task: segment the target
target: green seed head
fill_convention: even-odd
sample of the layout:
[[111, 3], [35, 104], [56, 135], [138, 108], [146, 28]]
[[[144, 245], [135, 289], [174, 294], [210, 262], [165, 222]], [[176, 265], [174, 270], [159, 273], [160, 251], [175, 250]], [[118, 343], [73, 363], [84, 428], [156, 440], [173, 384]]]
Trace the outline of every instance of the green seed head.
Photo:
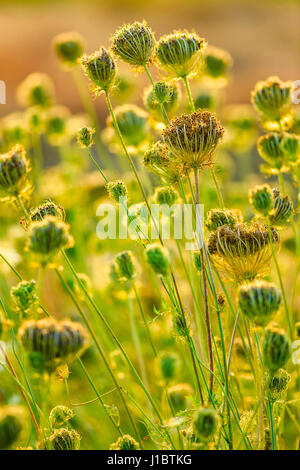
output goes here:
[[126, 451], [140, 450], [140, 447], [138, 443], [134, 438], [129, 435], [124, 435], [121, 437], [119, 437], [117, 441], [110, 446], [110, 450], [128, 450]]
[[80, 61], [82, 68], [85, 73], [89, 78], [95, 87], [95, 92], [98, 93], [102, 91], [107, 91], [111, 89], [114, 84], [115, 80], [116, 72], [116, 66], [114, 61], [110, 53], [103, 47], [91, 55], [84, 55]]
[[119, 180], [117, 181], [107, 183], [106, 188], [108, 192], [109, 196], [117, 202], [119, 202], [120, 197], [126, 197], [128, 193], [127, 189], [125, 185], [122, 181]]
[[25, 321], [21, 326], [18, 333], [21, 342], [24, 348], [30, 357], [32, 366], [43, 366], [45, 370], [52, 372], [62, 362], [70, 361], [74, 359], [76, 355], [83, 351], [87, 341], [87, 337], [86, 332], [80, 323], [65, 320], [60, 322], [52, 318], [47, 318], [36, 321]]
[[115, 259], [115, 264], [119, 275], [119, 279], [122, 280], [132, 281], [136, 276], [136, 270], [134, 264], [133, 256], [131, 252], [126, 251], [117, 255]]
[[45, 115], [45, 132], [47, 136], [49, 143], [54, 146], [58, 146], [62, 143], [68, 138], [67, 131], [67, 124], [70, 117], [70, 111], [64, 106], [55, 106], [49, 109]]
[[191, 397], [195, 394], [193, 389], [189, 384], [185, 383], [181, 383], [176, 385], [172, 386], [167, 389], [167, 393], [169, 398], [170, 403], [171, 403], [175, 413], [186, 410], [188, 408], [189, 404], [189, 397]]
[[274, 284], [264, 281], [254, 281], [253, 283], [240, 287], [238, 294], [238, 302], [241, 312], [252, 321], [255, 325], [262, 326], [266, 326], [279, 309], [281, 302], [281, 293]]
[[291, 353], [291, 348], [290, 341], [287, 335], [284, 330], [277, 329], [275, 328], [271, 328], [266, 331], [263, 344], [263, 353], [264, 363], [267, 368], [273, 373], [274, 373], [285, 365], [289, 358]]
[[259, 138], [257, 144], [257, 148], [258, 152], [263, 159], [273, 168], [279, 170], [283, 167], [284, 163], [284, 158], [285, 156], [282, 147], [281, 143], [283, 138], [283, 134], [273, 133], [269, 133], [264, 135]]
[[8, 152], [4, 154], [0, 155], [0, 190], [2, 194], [3, 192], [3, 197], [16, 196], [20, 195], [28, 184], [27, 176], [30, 170], [29, 164], [27, 160], [25, 150], [21, 145], [17, 145]]
[[174, 156], [167, 148], [163, 143], [157, 142], [149, 149], [145, 152], [143, 162], [144, 166], [150, 171], [160, 177], [162, 181], [170, 185], [176, 183], [179, 179], [182, 173], [182, 168], [178, 164]]
[[[147, 139], [148, 131], [148, 116], [146, 112], [142, 109], [137, 106], [133, 105], [124, 105], [115, 108], [115, 117], [121, 133], [127, 145], [137, 147], [143, 142]], [[110, 127], [113, 125], [111, 117], [109, 117], [107, 123]]]
[[281, 142], [281, 147], [284, 154], [286, 163], [289, 164], [294, 164], [298, 162], [300, 155], [300, 138], [298, 135], [294, 134], [284, 133]]
[[66, 32], [68, 33], [63, 33], [56, 36], [53, 41], [54, 50], [59, 60], [66, 66], [71, 67], [77, 65], [79, 58], [83, 55], [84, 47], [84, 41], [82, 37], [79, 33], [73, 32]]
[[53, 434], [49, 437], [48, 442], [52, 450], [61, 451], [70, 451], [79, 450], [81, 437], [74, 429], [70, 430], [64, 428], [56, 429]]
[[55, 217], [60, 220], [64, 220], [65, 214], [64, 209], [59, 205], [50, 200], [44, 202], [39, 206], [31, 210], [29, 214], [29, 222], [24, 216], [21, 220], [21, 225], [27, 230], [32, 222], [37, 222], [42, 221], [45, 217], [50, 216]]
[[95, 133], [96, 132], [94, 128], [87, 127], [83, 127], [79, 129], [77, 136], [77, 140], [78, 144], [82, 147], [88, 148], [92, 146], [94, 142], [93, 140], [93, 136]]
[[240, 209], [211, 209], [207, 214], [206, 222], [205, 227], [206, 225], [207, 230], [211, 232], [217, 230], [217, 228], [226, 225], [231, 228], [234, 228], [235, 224], [242, 223], [243, 219]]
[[212, 160], [217, 146], [223, 136], [224, 129], [211, 112], [207, 111], [202, 112], [197, 111], [191, 114], [184, 114], [172, 120], [170, 124], [165, 128], [162, 134], [164, 143], [170, 152], [174, 155], [178, 162], [182, 164], [186, 169], [199, 168], [212, 164]]
[[37, 106], [41, 108], [46, 108], [52, 105], [54, 100], [54, 86], [49, 76], [45, 74], [41, 73], [32, 73], [20, 84], [17, 90], [17, 96], [18, 100], [22, 106], [26, 107]]
[[51, 410], [49, 417], [49, 421], [52, 428], [58, 428], [62, 427], [65, 423], [74, 417], [74, 411], [71, 409], [67, 407], [62, 405], [57, 406]]
[[274, 374], [266, 374], [266, 391], [270, 400], [275, 401], [285, 398], [286, 393], [291, 377], [284, 369], [280, 369]]
[[213, 96], [211, 92], [203, 91], [199, 92], [201, 93], [196, 94], [196, 96], [194, 102], [196, 110], [206, 110], [211, 111], [215, 110], [216, 105], [215, 101], [215, 97]]
[[36, 288], [36, 282], [33, 280], [29, 281], [22, 281], [16, 286], [12, 287], [10, 293], [13, 300], [15, 304], [17, 309], [22, 312], [26, 312], [31, 307], [36, 304], [38, 300]]
[[22, 429], [22, 422], [24, 418], [22, 420], [22, 414], [18, 406], [1, 406], [0, 411], [0, 450], [4, 450], [9, 449], [12, 445], [18, 438]]
[[265, 185], [256, 186], [249, 191], [249, 199], [250, 203], [256, 212], [266, 217], [271, 210], [273, 205], [274, 197], [273, 193], [269, 185], [265, 184]]
[[293, 119], [291, 115], [292, 99], [291, 101], [292, 86], [292, 82], [283, 82], [277, 77], [271, 77], [266, 80], [258, 82], [251, 94], [253, 104], [255, 108], [260, 114], [267, 128], [278, 130], [281, 128], [289, 129], [293, 123]]
[[208, 441], [212, 440], [218, 428], [219, 420], [218, 415], [214, 409], [210, 408], [200, 408], [195, 414], [193, 418], [192, 425], [193, 430], [197, 438], [203, 441]]
[[175, 378], [179, 371], [180, 365], [180, 360], [178, 355], [174, 353], [165, 352], [161, 352], [157, 358], [158, 366], [161, 375], [165, 382], [167, 382], [167, 383], [171, 381]]
[[131, 24], [127, 24], [119, 28], [115, 33], [111, 40], [111, 47], [114, 54], [123, 61], [131, 65], [139, 67], [151, 62], [155, 45], [155, 39], [153, 33], [145, 21], [141, 22], [135, 22]]
[[195, 33], [191, 33], [187, 31], [174, 31], [172, 34], [163, 36], [159, 39], [156, 49], [156, 58], [160, 66], [167, 71], [170, 76], [180, 78], [188, 77], [196, 73], [199, 68], [200, 53], [205, 45], [205, 40], [201, 38]]
[[160, 188], [156, 188], [155, 192], [154, 197], [155, 202], [160, 205], [166, 204], [170, 206], [174, 204], [178, 199], [179, 197], [178, 192], [174, 189], [170, 187], [158, 187]]
[[146, 249], [146, 257], [147, 261], [155, 272], [159, 275], [166, 276], [169, 272], [170, 264], [168, 251], [163, 247], [158, 244], [150, 244]]
[[203, 67], [205, 76], [211, 79], [226, 79], [228, 75], [228, 72], [233, 62], [232, 58], [228, 52], [222, 49], [217, 48], [212, 46], [207, 46], [204, 51], [203, 58], [203, 63], [204, 61]]
[[30, 225], [29, 234], [28, 249], [41, 260], [41, 262], [46, 263], [62, 249], [72, 247], [74, 242], [72, 237], [69, 233], [69, 226], [62, 221], [59, 221], [56, 217], [50, 216], [46, 216], [41, 222], [34, 222]]
[[282, 197], [279, 195], [275, 197], [272, 209], [269, 214], [269, 220], [272, 225], [276, 227], [281, 227], [285, 225], [293, 214], [294, 212], [293, 206], [293, 202], [289, 198], [288, 196]]
[[166, 112], [168, 116], [173, 115], [177, 108], [178, 108], [181, 95], [180, 89], [177, 83], [172, 83], [164, 81], [160, 81], [155, 84], [154, 88], [151, 86], [145, 89], [144, 96], [144, 104], [155, 120], [162, 121], [163, 117], [160, 105], [162, 103]]
[[199, 252], [194, 252], [193, 257], [194, 267], [195, 265], [196, 270], [200, 273], [202, 269], [201, 256]]

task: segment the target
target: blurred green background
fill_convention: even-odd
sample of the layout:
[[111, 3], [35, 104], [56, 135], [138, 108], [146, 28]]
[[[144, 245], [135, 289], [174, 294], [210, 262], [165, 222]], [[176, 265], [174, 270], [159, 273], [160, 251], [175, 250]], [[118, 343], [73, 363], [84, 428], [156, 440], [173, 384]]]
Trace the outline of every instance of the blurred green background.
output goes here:
[[[234, 103], [249, 102], [250, 91], [257, 80], [276, 74], [282, 79], [300, 79], [300, 0], [208, 0], [152, 0], [148, 1], [134, 0], [108, 0], [12, 1], [0, 1], [1, 6], [0, 15], [1, 47], [0, 52], [0, 78], [7, 83], [7, 105], [0, 107], [1, 116], [17, 108], [14, 89], [31, 71], [48, 72], [54, 79], [57, 90], [58, 100], [70, 107], [73, 112], [81, 111], [81, 106], [71, 77], [60, 69], [52, 51], [51, 42], [54, 35], [60, 32], [76, 30], [86, 38], [88, 53], [102, 45], [109, 46], [109, 37], [120, 24], [128, 21], [146, 19], [155, 32], [157, 37], [176, 28], [194, 29], [211, 44], [228, 50], [234, 58], [233, 76], [227, 91], [227, 102]], [[98, 113], [104, 118], [105, 109], [103, 100], [97, 99]]]

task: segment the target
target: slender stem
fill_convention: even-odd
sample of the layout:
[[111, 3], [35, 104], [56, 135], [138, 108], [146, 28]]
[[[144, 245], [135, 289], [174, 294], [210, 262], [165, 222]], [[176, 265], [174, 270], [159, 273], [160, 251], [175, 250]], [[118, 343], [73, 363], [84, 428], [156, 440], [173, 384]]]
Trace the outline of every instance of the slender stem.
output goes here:
[[[163, 103], [159, 103], [162, 115], [166, 123], [169, 124], [169, 120]], [[151, 75], [149, 70], [145, 62], [143, 65], [143, 67], [152, 85], [153, 88], [154, 86], [154, 82]]]
[[187, 76], [183, 76], [185, 77], [182, 77], [186, 90], [190, 106], [192, 112], [196, 111], [195, 110], [195, 107], [189, 83]]
[[142, 317], [143, 321], [146, 331], [147, 335], [155, 357], [157, 356], [157, 352], [153, 342], [151, 333], [143, 309], [141, 301], [139, 297], [137, 289], [135, 284], [133, 280], [131, 284], [136, 298]]
[[100, 172], [106, 183], [108, 183], [108, 179], [107, 179], [99, 165], [93, 156], [89, 148], [90, 147], [86, 147], [87, 151], [89, 155], [89, 156], [98, 170]]

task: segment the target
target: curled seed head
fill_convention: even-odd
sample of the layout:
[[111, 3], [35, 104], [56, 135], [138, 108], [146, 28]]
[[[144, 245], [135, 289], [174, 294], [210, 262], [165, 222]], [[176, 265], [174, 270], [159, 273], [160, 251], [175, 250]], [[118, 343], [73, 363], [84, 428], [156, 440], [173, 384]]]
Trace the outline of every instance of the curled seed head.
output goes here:
[[293, 214], [294, 212], [293, 206], [293, 202], [289, 198], [288, 196], [282, 197], [279, 195], [275, 197], [272, 209], [269, 213], [269, 220], [272, 225], [276, 227], [281, 227], [285, 225]]
[[69, 226], [65, 223], [52, 216], [46, 216], [42, 221], [34, 222], [30, 225], [29, 234], [28, 249], [42, 261], [46, 263], [62, 249], [73, 246], [74, 242], [72, 237], [69, 233]]
[[133, 256], [131, 252], [127, 251], [126, 251], [117, 255], [115, 259], [115, 264], [119, 279], [122, 280], [132, 281], [136, 276], [136, 270], [134, 264]]
[[68, 451], [79, 450], [81, 437], [74, 429], [70, 430], [65, 428], [59, 428], [61, 429], [56, 429], [47, 441], [49, 443], [52, 450], [63, 451]]
[[283, 167], [284, 163], [284, 158], [285, 156], [281, 144], [283, 138], [283, 134], [273, 133], [269, 133], [264, 135], [259, 138], [257, 144], [257, 148], [258, 152], [263, 159], [273, 168], [279, 170]]
[[167, 148], [162, 142], [157, 142], [149, 149], [145, 152], [143, 162], [144, 166], [152, 172], [160, 177], [165, 183], [172, 184], [176, 183], [179, 179], [182, 172], [182, 168], [178, 164], [174, 156]]
[[160, 38], [156, 47], [156, 58], [160, 66], [168, 72], [168, 74], [174, 77], [183, 78], [195, 74], [199, 67], [200, 52], [205, 45], [205, 40], [201, 38], [195, 33], [191, 33], [187, 31], [174, 31], [172, 34], [166, 35]]
[[121, 27], [116, 31], [111, 40], [111, 47], [114, 54], [123, 61], [131, 65], [139, 67], [147, 64], [152, 60], [155, 44], [155, 39], [153, 33], [145, 21], [141, 22], [135, 22], [131, 24], [127, 24]]
[[109, 196], [117, 202], [119, 202], [120, 198], [122, 197], [126, 197], [128, 193], [127, 189], [123, 181], [118, 180], [116, 181], [107, 183], [106, 186]]
[[236, 224], [242, 223], [243, 219], [240, 209], [213, 209], [208, 212], [205, 225], [207, 230], [211, 232], [217, 230], [217, 228], [226, 225], [230, 228], [234, 228]]
[[36, 286], [36, 281], [32, 280], [30, 281], [22, 281], [16, 286], [12, 287], [10, 293], [13, 300], [15, 304], [17, 309], [22, 312], [26, 312], [31, 307], [36, 304], [38, 300]]
[[287, 335], [284, 330], [273, 328], [271, 328], [266, 331], [263, 343], [263, 357], [265, 366], [273, 373], [284, 366], [288, 360], [290, 356], [291, 352], [291, 348], [290, 341]]
[[23, 427], [22, 423], [24, 418], [21, 411], [19, 407], [15, 406], [1, 406], [0, 411], [0, 450], [5, 450], [10, 448], [18, 438]]
[[219, 419], [217, 412], [212, 408], [199, 408], [194, 415], [192, 423], [193, 430], [196, 436], [202, 441], [210, 441], [213, 437], [217, 430], [218, 429]]
[[169, 399], [175, 412], [183, 411], [188, 408], [189, 402], [189, 397], [193, 397], [194, 391], [193, 389], [189, 384], [185, 383], [181, 383], [176, 385], [175, 385], [168, 388], [167, 391]]
[[82, 37], [79, 33], [73, 32], [67, 32], [55, 36], [53, 40], [53, 44], [54, 50], [59, 60], [65, 65], [70, 67], [71, 66], [77, 65], [79, 58], [83, 55], [84, 47], [84, 41]]
[[64, 220], [65, 214], [64, 209], [59, 205], [50, 200], [47, 200], [37, 207], [31, 210], [29, 214], [29, 222], [24, 216], [21, 220], [21, 225], [27, 230], [32, 222], [37, 222], [42, 221], [45, 217], [50, 216], [55, 217], [60, 220]]
[[164, 143], [169, 150], [174, 155], [178, 162], [184, 165], [186, 169], [199, 168], [212, 164], [212, 160], [217, 146], [223, 136], [224, 129], [211, 112], [207, 111], [202, 112], [198, 111], [191, 114], [184, 114], [177, 118], [173, 119], [169, 125], [164, 130], [162, 134]]
[[15, 196], [20, 195], [28, 184], [27, 176], [30, 170], [29, 164], [26, 155], [25, 149], [21, 145], [17, 145], [8, 152], [4, 154], [0, 155], [0, 190], [3, 194], [4, 197]]
[[289, 164], [294, 164], [298, 162], [300, 155], [300, 138], [298, 135], [294, 134], [287, 133], [283, 133], [283, 137], [280, 143], [282, 151], [283, 151], [286, 163]]
[[28, 75], [24, 81], [20, 84], [17, 90], [17, 96], [18, 100], [22, 106], [26, 107], [37, 106], [41, 108], [46, 108], [52, 105], [54, 100], [54, 86], [51, 79], [47, 74], [39, 73], [33, 73]]
[[249, 191], [249, 199], [250, 203], [256, 212], [264, 216], [267, 216], [272, 208], [274, 199], [273, 193], [269, 185], [265, 184], [264, 185], [256, 186]]
[[61, 427], [67, 422], [74, 417], [74, 411], [71, 409], [67, 407], [62, 405], [57, 406], [51, 410], [49, 417], [49, 421], [52, 428], [59, 428]]
[[79, 129], [77, 135], [77, 140], [78, 144], [82, 147], [88, 148], [92, 146], [94, 142], [93, 140], [93, 136], [95, 133], [95, 129], [93, 128], [87, 127], [83, 127]]
[[261, 326], [266, 326], [279, 309], [281, 302], [281, 294], [277, 287], [273, 284], [265, 281], [255, 281], [250, 284], [240, 287], [238, 294], [238, 302], [241, 312], [246, 316], [256, 325]]
[[168, 275], [170, 264], [168, 251], [163, 247], [158, 244], [150, 244], [146, 249], [146, 257], [147, 261], [155, 272], [159, 275], [164, 276]]
[[110, 90], [114, 83], [116, 74], [116, 66], [114, 61], [110, 53], [106, 49], [102, 47], [91, 55], [83, 55], [80, 61], [83, 70], [95, 87], [95, 92], [98, 93], [102, 91], [106, 91]]
[[179, 356], [175, 353], [163, 352], [161, 352], [158, 357], [157, 359], [158, 367], [160, 373], [165, 382], [167, 382], [167, 383], [171, 381], [175, 378], [179, 371], [180, 365], [180, 360]]
[[155, 189], [154, 199], [156, 203], [161, 205], [166, 204], [170, 206], [174, 204], [178, 199], [179, 197], [178, 192], [174, 189], [170, 187], [160, 187]]
[[71, 360], [85, 348], [87, 337], [86, 332], [80, 323], [65, 320], [60, 322], [52, 318], [35, 321], [25, 321], [21, 326], [18, 333], [21, 342], [24, 348], [29, 355], [32, 366], [38, 365], [42, 369], [53, 371], [63, 361]]
[[140, 450], [140, 447], [138, 443], [134, 438], [129, 435], [122, 435], [124, 436], [118, 438], [118, 440], [114, 443], [110, 445], [110, 450], [126, 450], [131, 451], [136, 450]]
[[164, 108], [168, 116], [173, 115], [177, 108], [178, 108], [181, 95], [180, 89], [177, 83], [175, 82], [172, 83], [164, 81], [159, 82], [155, 83], [154, 87], [151, 86], [145, 89], [144, 96], [144, 104], [155, 120], [161, 121], [163, 117], [160, 105], [160, 103], [164, 105]]
[[266, 391], [270, 400], [275, 401], [283, 399], [286, 393], [291, 377], [287, 372], [287, 371], [283, 369], [279, 369], [276, 373], [267, 374], [266, 379]]

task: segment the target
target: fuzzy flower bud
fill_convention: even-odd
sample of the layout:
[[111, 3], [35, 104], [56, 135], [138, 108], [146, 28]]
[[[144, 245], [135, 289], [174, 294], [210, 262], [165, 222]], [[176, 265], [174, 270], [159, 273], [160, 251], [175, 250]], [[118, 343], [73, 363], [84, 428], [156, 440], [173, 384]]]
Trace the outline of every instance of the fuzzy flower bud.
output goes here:
[[119, 275], [119, 279], [122, 280], [132, 281], [136, 275], [136, 270], [134, 265], [133, 256], [131, 252], [126, 251], [117, 255], [115, 259], [115, 264]]
[[118, 180], [119, 181], [111, 182], [107, 183], [106, 188], [108, 192], [109, 196], [117, 202], [119, 202], [120, 197], [126, 197], [128, 192], [127, 193], [127, 189], [125, 185], [122, 181]]
[[199, 67], [200, 52], [205, 45], [205, 40], [201, 38], [195, 33], [191, 33], [187, 31], [174, 31], [172, 34], [163, 36], [159, 39], [156, 49], [156, 58], [160, 66], [167, 71], [169, 75], [180, 78], [184, 78], [196, 73]]
[[272, 209], [269, 214], [269, 218], [270, 224], [276, 227], [280, 227], [285, 225], [293, 214], [294, 212], [293, 206], [293, 202], [289, 198], [288, 196], [282, 197], [280, 195], [275, 198]]
[[242, 223], [243, 219], [242, 215], [239, 209], [211, 209], [207, 214], [205, 226], [207, 230], [211, 232], [217, 230], [217, 228], [226, 225], [230, 228], [234, 228], [235, 224]]
[[61, 428], [54, 431], [47, 441], [49, 443], [52, 450], [61, 451], [70, 451], [79, 450], [81, 437], [74, 429], [70, 430], [65, 428]]
[[19, 408], [11, 406], [1, 406], [0, 411], [0, 450], [5, 450], [10, 448], [11, 446], [18, 438], [23, 426], [22, 425], [23, 418]]
[[69, 67], [72, 66], [77, 65], [78, 59], [82, 56], [84, 49], [84, 41], [82, 37], [79, 33], [73, 32], [69, 32], [67, 33], [63, 33], [56, 36], [53, 41], [54, 50], [59, 60], [65, 65]]
[[155, 39], [153, 33], [145, 21], [141, 22], [135, 22], [131, 24], [127, 24], [117, 30], [111, 40], [112, 45], [111, 46], [113, 53], [122, 60], [127, 63], [134, 66], [143, 66], [150, 62], [153, 55], [155, 44]]
[[185, 383], [181, 383], [179, 384], [178, 384], [168, 388], [167, 391], [168, 397], [170, 401], [175, 412], [176, 413], [180, 411], [183, 411], [188, 408], [189, 404], [189, 397], [191, 397], [195, 394], [193, 389], [189, 384]]
[[250, 319], [255, 325], [262, 326], [266, 326], [280, 307], [281, 301], [281, 293], [274, 284], [263, 281], [254, 281], [253, 283], [240, 287], [238, 294], [238, 304], [242, 313]]
[[178, 107], [181, 94], [179, 86], [175, 83], [171, 83], [163, 81], [155, 83], [154, 88], [151, 86], [145, 89], [144, 96], [144, 104], [155, 120], [161, 121], [163, 118], [161, 111], [160, 103], [163, 104], [167, 115], [171, 115], [175, 112]]
[[275, 328], [271, 328], [266, 331], [263, 343], [263, 357], [265, 366], [273, 373], [274, 373], [285, 365], [289, 358], [291, 353], [291, 348], [290, 341], [287, 335], [284, 330], [277, 329]]
[[92, 146], [94, 142], [93, 140], [93, 136], [95, 133], [95, 128], [83, 127], [81, 128], [80, 128], [77, 134], [77, 140], [78, 144], [82, 147], [88, 148]]
[[113, 85], [115, 80], [116, 72], [116, 65], [110, 53], [103, 47], [91, 55], [84, 55], [80, 61], [82, 68], [85, 73], [89, 78], [95, 87], [95, 92], [108, 91]]
[[171, 206], [178, 200], [179, 196], [177, 191], [170, 187], [160, 187], [155, 189], [154, 199], [156, 203], [161, 205], [166, 204], [170, 206]]
[[140, 450], [140, 447], [138, 443], [134, 438], [129, 435], [122, 435], [124, 436], [118, 438], [118, 440], [114, 443], [110, 445], [110, 450], [123, 450], [127, 451]]
[[251, 94], [252, 98], [252, 102], [257, 111], [260, 113], [264, 125], [267, 129], [280, 130], [280, 128], [289, 129], [293, 123], [293, 120], [291, 112], [292, 102], [291, 98], [292, 88], [292, 82], [283, 82], [277, 77], [270, 77], [265, 81], [261, 81], [257, 83], [254, 90]]
[[59, 428], [61, 427], [68, 421], [74, 417], [74, 411], [71, 409], [67, 407], [62, 405], [59, 405], [52, 409], [49, 416], [49, 420], [51, 427], [55, 428]]
[[266, 379], [266, 391], [270, 400], [275, 401], [283, 399], [286, 393], [291, 377], [284, 369], [280, 369], [274, 374], [267, 374]]
[[219, 420], [218, 414], [214, 409], [210, 408], [200, 408], [195, 414], [193, 418], [192, 424], [193, 430], [196, 436], [202, 441], [209, 441], [212, 439], [218, 428]]
[[51, 216], [46, 216], [41, 222], [33, 222], [30, 227], [29, 234], [28, 249], [43, 263], [47, 263], [62, 249], [72, 247], [74, 242], [72, 237], [69, 233], [69, 226], [55, 217]]
[[267, 216], [269, 212], [272, 208], [274, 198], [273, 193], [269, 185], [265, 184], [265, 185], [256, 186], [249, 191], [249, 200], [251, 205], [254, 209], [256, 211], [263, 216]]
[[80, 323], [65, 320], [60, 322], [52, 318], [48, 318], [36, 321], [25, 321], [21, 326], [19, 330], [19, 338], [31, 361], [32, 366], [38, 365], [40, 369], [45, 369], [51, 372], [63, 361], [65, 362], [73, 359], [76, 354], [80, 354], [86, 345], [86, 332]]
[[159, 275], [164, 276], [168, 274], [170, 266], [169, 255], [167, 250], [163, 247], [158, 244], [150, 244], [146, 249], [146, 257], [147, 261], [155, 272]]
[[20, 84], [17, 90], [17, 96], [18, 100], [22, 106], [26, 107], [37, 106], [41, 108], [47, 108], [53, 104], [54, 96], [54, 87], [52, 81], [48, 75], [41, 73], [32, 73]]
[[8, 152], [4, 154], [0, 155], [0, 190], [4, 198], [15, 197], [23, 193], [28, 184], [27, 177], [30, 170], [29, 164], [27, 160], [25, 151], [23, 147], [19, 145], [17, 145]]
[[164, 130], [162, 134], [164, 143], [172, 154], [174, 154], [177, 161], [184, 165], [187, 170], [195, 168], [197, 169], [212, 164], [212, 160], [217, 146], [223, 135], [224, 129], [214, 115], [208, 111], [200, 112], [198, 111], [191, 114], [184, 114], [177, 118], [173, 119], [169, 125]]
[[36, 288], [36, 282], [33, 280], [29, 281], [22, 281], [16, 286], [12, 287], [10, 293], [18, 310], [22, 312], [25, 312], [38, 301], [37, 293]]
[[174, 379], [177, 374], [178, 374], [180, 365], [180, 360], [178, 355], [174, 353], [173, 353], [164, 352], [160, 353], [157, 359], [158, 367], [160, 373], [165, 382], [169, 382]]

